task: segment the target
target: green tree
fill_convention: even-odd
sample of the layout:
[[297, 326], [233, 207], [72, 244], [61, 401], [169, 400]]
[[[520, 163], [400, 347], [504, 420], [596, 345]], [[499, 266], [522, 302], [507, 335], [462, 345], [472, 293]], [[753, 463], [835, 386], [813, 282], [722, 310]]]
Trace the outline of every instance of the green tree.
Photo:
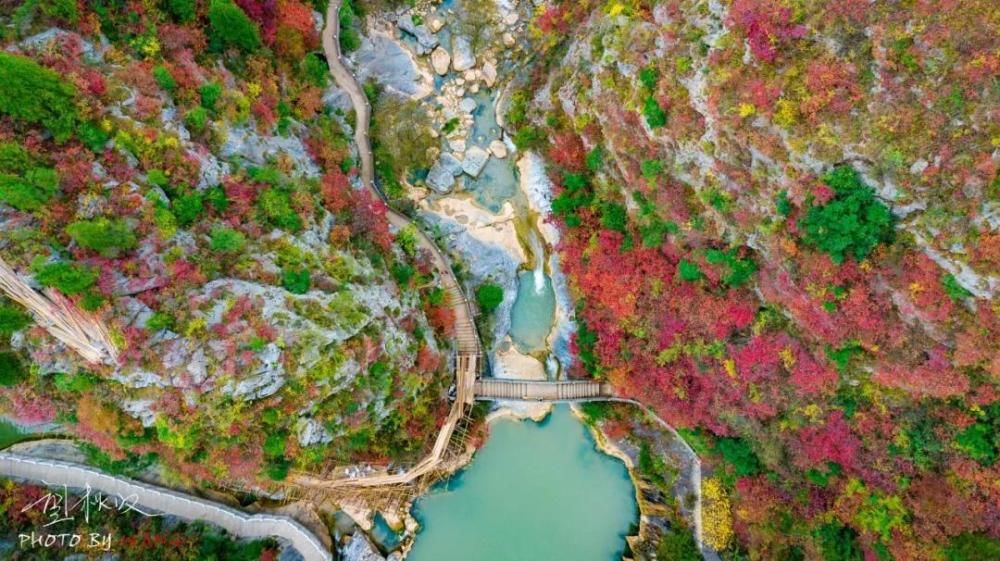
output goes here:
[[105, 257], [117, 257], [120, 253], [134, 248], [137, 244], [137, 239], [131, 227], [123, 219], [110, 219], [102, 217], [97, 219], [76, 221], [67, 226], [66, 231], [70, 237], [82, 247], [96, 251]]
[[0, 386], [7, 387], [15, 386], [28, 376], [20, 360], [17, 355], [11, 352], [0, 352]]
[[722, 456], [727, 463], [733, 467], [734, 473], [737, 477], [743, 477], [756, 475], [762, 472], [763, 468], [757, 456], [754, 452], [749, 442], [741, 438], [733, 438], [725, 437], [717, 440], [715, 446], [715, 451]]
[[667, 125], [667, 115], [659, 103], [653, 96], [648, 96], [643, 103], [642, 112], [644, 117], [650, 128], [659, 128]]
[[224, 48], [235, 47], [247, 54], [260, 48], [262, 44], [259, 31], [255, 23], [236, 5], [230, 0], [211, 0], [208, 12], [210, 31], [209, 35], [213, 48]]
[[864, 555], [858, 543], [858, 535], [856, 531], [837, 522], [831, 522], [821, 526], [813, 533], [825, 561], [860, 561], [864, 560]]
[[215, 111], [217, 102], [222, 97], [222, 85], [216, 82], [202, 84], [198, 89], [199, 93], [201, 106], [208, 111]]
[[678, 273], [681, 279], [688, 282], [694, 282], [703, 278], [703, 275], [696, 263], [683, 259], [681, 259], [678, 264]]
[[73, 295], [82, 294], [87, 291], [95, 284], [98, 277], [98, 272], [91, 268], [65, 262], [56, 262], [45, 264], [32, 264], [35, 280], [43, 286], [55, 288], [65, 295]]
[[623, 233], [626, 231], [628, 217], [626, 209], [623, 205], [612, 202], [606, 202], [601, 205], [601, 216], [600, 221], [603, 228]]
[[875, 198], [873, 190], [863, 183], [858, 173], [850, 166], [843, 165], [835, 168], [823, 177], [824, 182], [835, 190], [835, 196], [823, 206], [811, 206], [798, 224], [804, 242], [828, 254], [835, 263], [842, 263], [847, 255], [862, 261], [879, 243], [891, 243], [894, 238], [894, 221], [889, 209]]
[[58, 192], [59, 180], [58, 174], [54, 170], [45, 168], [31, 168], [18, 175], [7, 173], [0, 173], [0, 200], [14, 208], [23, 211], [31, 211], [38, 210]]
[[497, 309], [503, 301], [504, 295], [503, 288], [498, 284], [491, 282], [485, 282], [476, 287], [476, 296], [479, 309], [484, 313], [490, 314]]
[[168, 12], [178, 23], [189, 23], [193, 21], [197, 15], [196, 8], [196, 0], [166, 0], [165, 4]]
[[0, 335], [7, 336], [26, 327], [31, 324], [32, 320], [31, 316], [23, 311], [23, 309], [18, 306], [10, 304], [0, 304]]
[[6, 114], [21, 122], [42, 125], [50, 131], [58, 142], [63, 142], [69, 139], [76, 127], [77, 115], [75, 104], [76, 88], [56, 73], [26, 58], [0, 51], [0, 114]]
[[983, 534], [962, 533], [952, 538], [943, 551], [946, 561], [977, 561], [991, 559], [1000, 559], [1000, 539]]

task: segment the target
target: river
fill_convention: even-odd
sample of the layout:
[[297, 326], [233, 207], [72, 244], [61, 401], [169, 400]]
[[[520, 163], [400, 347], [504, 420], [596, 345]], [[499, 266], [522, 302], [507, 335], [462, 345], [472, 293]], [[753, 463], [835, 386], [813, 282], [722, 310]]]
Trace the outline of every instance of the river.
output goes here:
[[490, 437], [468, 467], [416, 502], [414, 515], [422, 525], [407, 561], [552, 561], [562, 559], [578, 561], [608, 561], [619, 559], [625, 546], [624, 537], [639, 518], [633, 489], [626, 467], [618, 460], [597, 451], [591, 433], [563, 404], [540, 423], [501, 418], [492, 422]]

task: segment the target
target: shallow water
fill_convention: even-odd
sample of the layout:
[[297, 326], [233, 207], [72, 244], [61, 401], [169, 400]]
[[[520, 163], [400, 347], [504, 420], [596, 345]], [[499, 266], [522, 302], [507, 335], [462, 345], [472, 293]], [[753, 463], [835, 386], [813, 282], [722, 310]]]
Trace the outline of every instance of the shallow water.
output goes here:
[[619, 558], [625, 546], [624, 537], [638, 517], [633, 487], [622, 462], [596, 451], [590, 434], [565, 406], [558, 406], [544, 422], [538, 423], [501, 419], [492, 423], [490, 436], [469, 467], [417, 502], [413, 512], [422, 525], [407, 561], [611, 561]]
[[511, 325], [509, 333], [517, 349], [524, 354], [545, 349], [547, 337], [552, 328], [555, 309], [555, 295], [550, 278], [540, 268], [535, 270], [522, 272], [519, 276], [517, 297], [511, 311]]

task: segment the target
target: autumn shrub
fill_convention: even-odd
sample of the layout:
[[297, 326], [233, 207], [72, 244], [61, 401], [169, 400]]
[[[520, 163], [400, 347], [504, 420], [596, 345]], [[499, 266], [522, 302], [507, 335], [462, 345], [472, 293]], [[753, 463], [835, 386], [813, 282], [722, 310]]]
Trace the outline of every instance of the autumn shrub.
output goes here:
[[250, 53], [260, 48], [262, 44], [259, 30], [257, 26], [242, 9], [229, 0], [211, 0], [208, 11], [210, 44], [214, 49], [221, 49], [234, 47], [246, 53]]
[[68, 140], [74, 130], [77, 118], [77, 112], [74, 102], [76, 88], [56, 73], [26, 58], [8, 53], [0, 52], [0, 114], [6, 114], [21, 122], [42, 125], [50, 131], [58, 142]]
[[67, 234], [82, 247], [95, 251], [106, 257], [116, 257], [121, 253], [137, 246], [137, 239], [132, 227], [121, 219], [111, 219], [102, 217], [91, 220], [82, 220], [71, 223], [66, 228]]
[[804, 242], [828, 254], [835, 263], [842, 263], [848, 255], [859, 261], [867, 257], [879, 243], [890, 243], [894, 238], [893, 218], [888, 208], [876, 198], [873, 190], [862, 182], [859, 173], [849, 166], [838, 166], [824, 176], [823, 181], [834, 190], [834, 197], [825, 204], [811, 206], [798, 224]]
[[476, 297], [479, 308], [483, 313], [491, 313], [497, 309], [503, 301], [504, 293], [503, 289], [500, 285], [490, 282], [484, 282], [476, 288]]
[[717, 551], [721, 551], [727, 548], [733, 539], [733, 532], [731, 506], [727, 491], [723, 487], [717, 478], [705, 478], [702, 485], [703, 503], [702, 517], [703, 521], [703, 539], [706, 544]]

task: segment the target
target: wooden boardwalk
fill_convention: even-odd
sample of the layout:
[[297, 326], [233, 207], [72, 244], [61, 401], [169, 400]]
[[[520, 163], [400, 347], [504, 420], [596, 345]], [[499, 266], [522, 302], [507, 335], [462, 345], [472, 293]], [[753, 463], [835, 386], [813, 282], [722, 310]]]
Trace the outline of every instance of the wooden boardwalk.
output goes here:
[[475, 400], [503, 400], [557, 402], [566, 402], [610, 399], [615, 397], [610, 385], [605, 383], [589, 381], [538, 381], [495, 379], [480, 379], [475, 382], [474, 390]]

